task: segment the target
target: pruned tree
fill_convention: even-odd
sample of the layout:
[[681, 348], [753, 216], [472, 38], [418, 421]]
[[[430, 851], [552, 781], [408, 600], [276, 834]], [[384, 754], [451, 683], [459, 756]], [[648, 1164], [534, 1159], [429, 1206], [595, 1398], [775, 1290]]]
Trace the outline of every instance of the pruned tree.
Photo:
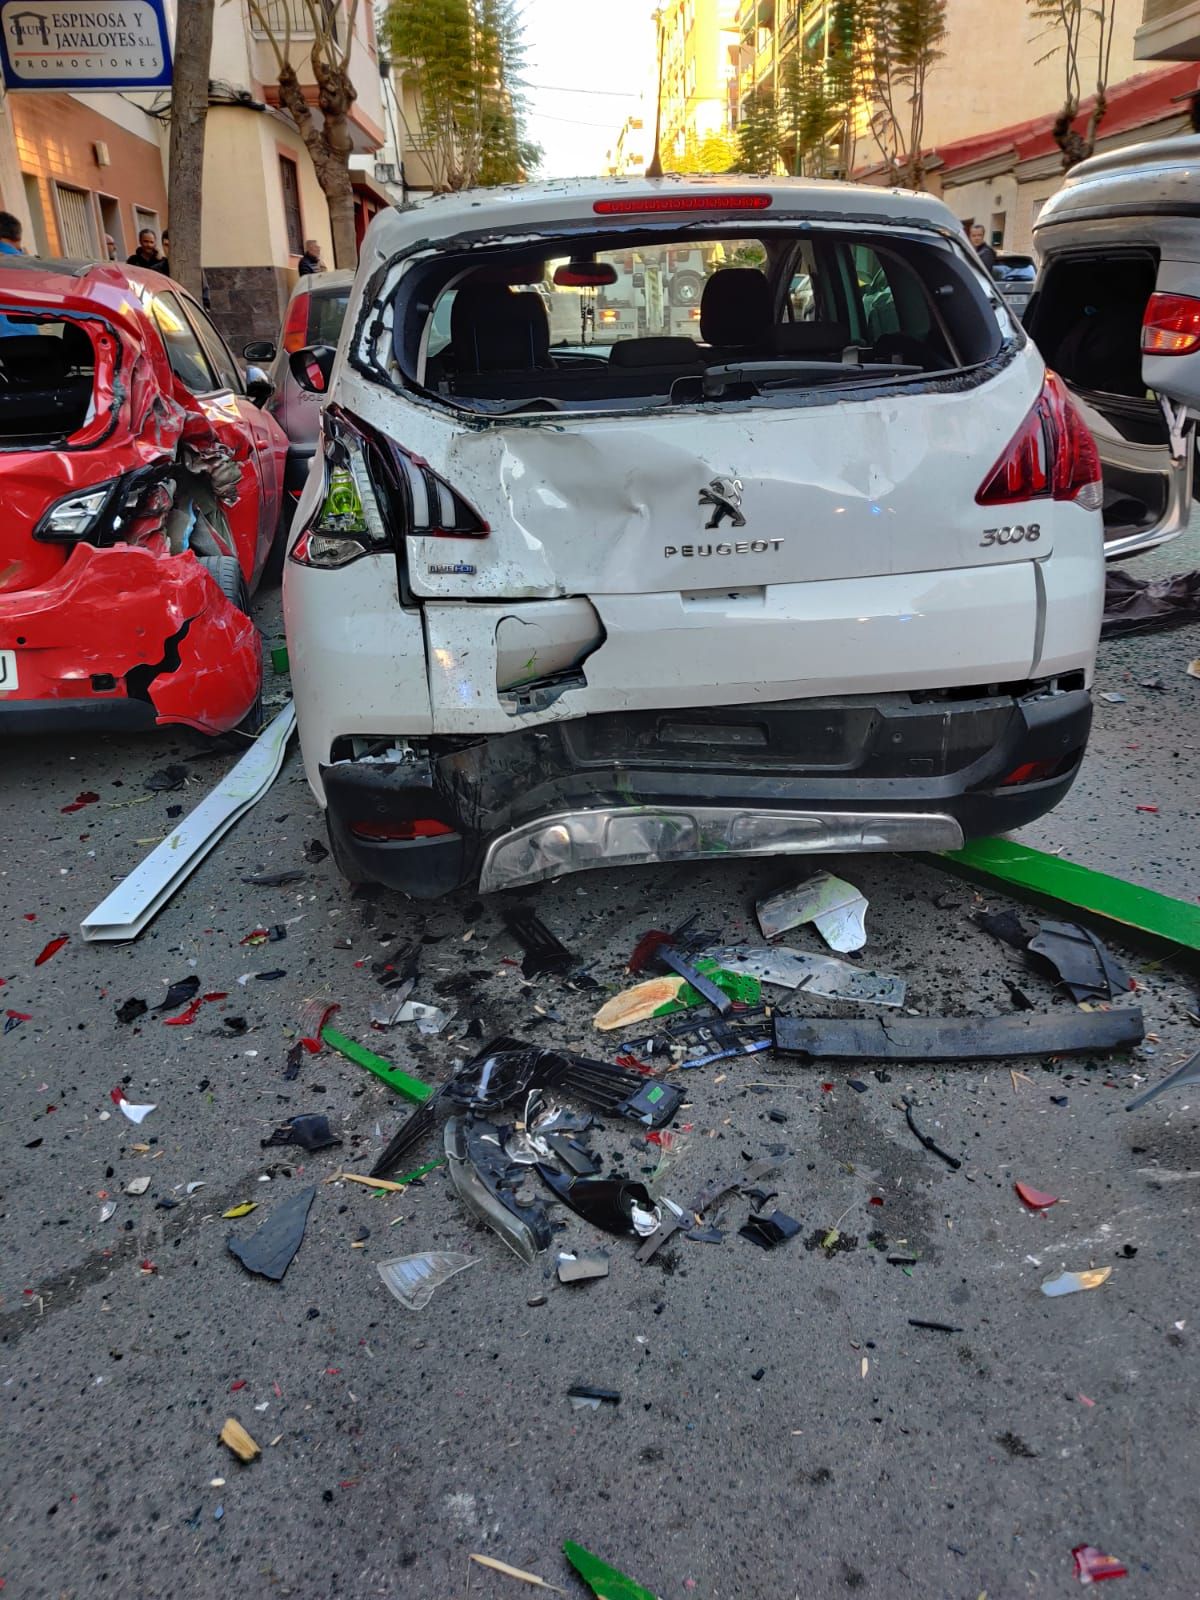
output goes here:
[[202, 292], [201, 238], [204, 154], [214, 11], [214, 0], [193, 0], [178, 13], [170, 120], [168, 178], [170, 205], [170, 266], [173, 277], [199, 299]]
[[523, 181], [540, 159], [541, 149], [526, 136], [522, 81], [525, 46], [516, 0], [390, 0], [384, 23], [393, 55], [413, 92], [402, 114], [408, 139], [422, 154], [435, 190], [445, 191]]
[[738, 126], [736, 132], [736, 170], [756, 176], [770, 175], [775, 172], [779, 159], [780, 137], [779, 117], [774, 93], [768, 88], [760, 86], [750, 91], [740, 109]]
[[253, 26], [269, 40], [276, 62], [280, 105], [287, 111], [303, 139], [328, 206], [335, 262], [338, 268], [353, 268], [357, 262], [353, 193], [349, 163], [353, 147], [349, 116], [357, 96], [349, 69], [359, 0], [347, 0], [345, 12], [327, 0], [300, 0], [312, 40], [309, 56], [321, 119], [319, 124], [313, 115], [291, 57], [293, 4], [284, 3], [282, 37], [268, 14], [264, 0], [246, 0]]
[[733, 168], [736, 157], [734, 142], [726, 133], [715, 132], [698, 139], [693, 133], [686, 138], [682, 155], [669, 162], [669, 170], [674, 173], [687, 174], [725, 173]]
[[[1061, 151], [1065, 171], [1094, 153], [1098, 130], [1107, 112], [1107, 92], [1117, 5], [1115, 0], [1026, 0], [1031, 11], [1041, 24], [1040, 35], [1052, 41], [1039, 63], [1061, 53], [1065, 77], [1063, 104], [1053, 124], [1052, 134]], [[1075, 127], [1080, 111], [1084, 61], [1094, 61], [1095, 91], [1084, 128]]]
[[859, 0], [857, 26], [864, 42], [862, 54], [863, 96], [870, 109], [870, 127], [892, 180], [914, 189], [924, 188], [923, 145], [926, 85], [929, 72], [942, 55], [941, 46], [946, 36], [946, 0]]

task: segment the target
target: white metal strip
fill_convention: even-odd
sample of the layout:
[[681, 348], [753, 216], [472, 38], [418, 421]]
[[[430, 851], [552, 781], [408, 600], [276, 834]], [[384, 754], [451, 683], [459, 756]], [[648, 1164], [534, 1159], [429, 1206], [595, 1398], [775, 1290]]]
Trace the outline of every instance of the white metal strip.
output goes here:
[[296, 724], [294, 704], [289, 701], [236, 765], [206, 797], [81, 923], [81, 932], [88, 941], [135, 939], [232, 826], [267, 793], [281, 769], [286, 748]]

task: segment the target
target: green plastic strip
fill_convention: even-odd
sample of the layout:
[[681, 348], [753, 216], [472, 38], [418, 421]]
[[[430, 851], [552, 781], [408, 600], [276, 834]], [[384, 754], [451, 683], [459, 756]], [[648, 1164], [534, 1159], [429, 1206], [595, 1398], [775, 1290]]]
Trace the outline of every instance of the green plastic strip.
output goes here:
[[1008, 840], [995, 838], [975, 841], [961, 850], [945, 852], [938, 858], [971, 874], [980, 874], [1010, 886], [1056, 900], [1193, 951], [1200, 951], [1200, 906], [1196, 906]]
[[422, 1104], [435, 1093], [434, 1087], [410, 1076], [392, 1064], [331, 1027], [325, 1027], [321, 1036], [324, 1042], [351, 1061], [376, 1075], [394, 1091], [413, 1103]]
[[402, 1184], [406, 1184], [421, 1178], [436, 1169], [446, 1164], [446, 1158], [442, 1157], [425, 1164], [414, 1170], [392, 1181]]
[[287, 646], [276, 646], [270, 651], [273, 670], [276, 675], [285, 675], [290, 671], [288, 650]]
[[564, 1555], [591, 1589], [598, 1600], [658, 1600], [651, 1592], [607, 1564], [583, 1547], [567, 1540], [562, 1547]]

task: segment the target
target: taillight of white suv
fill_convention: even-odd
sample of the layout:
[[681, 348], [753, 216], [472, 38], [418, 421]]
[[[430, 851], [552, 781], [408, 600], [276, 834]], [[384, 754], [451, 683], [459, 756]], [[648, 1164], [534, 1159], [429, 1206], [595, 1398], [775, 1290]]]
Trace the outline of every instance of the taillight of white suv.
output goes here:
[[1090, 512], [1102, 508], [1101, 465], [1095, 442], [1059, 375], [1047, 371], [1042, 391], [1014, 438], [984, 480], [975, 497], [979, 505], [1004, 505], [1041, 498], [1074, 502]]
[[1191, 354], [1200, 349], [1200, 298], [1181, 294], [1156, 292], [1149, 297], [1143, 317], [1141, 348], [1144, 353], [1159, 356], [1170, 356]]
[[406, 536], [477, 539], [488, 536], [489, 526], [473, 507], [422, 460], [381, 435], [362, 429], [339, 411], [329, 410], [324, 415], [322, 443], [324, 486], [318, 509], [291, 549], [289, 560], [308, 569], [339, 569], [365, 556], [395, 549]]

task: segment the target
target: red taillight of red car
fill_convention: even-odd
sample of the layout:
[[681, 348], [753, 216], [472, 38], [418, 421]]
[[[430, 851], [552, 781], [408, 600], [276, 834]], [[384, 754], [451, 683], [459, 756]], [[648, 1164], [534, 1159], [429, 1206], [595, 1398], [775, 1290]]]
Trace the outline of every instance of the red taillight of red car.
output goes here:
[[402, 842], [448, 836], [455, 832], [454, 828], [438, 819], [428, 818], [420, 818], [391, 821], [361, 820], [350, 823], [350, 831], [355, 837], [372, 842]]
[[1047, 372], [1042, 392], [1006, 450], [988, 474], [975, 497], [979, 505], [1007, 505], [1040, 498], [1071, 501], [1088, 510], [1098, 510], [1102, 504], [1101, 467], [1098, 452], [1086, 424], [1057, 374]]
[[300, 294], [291, 301], [282, 334], [282, 348], [291, 354], [302, 348], [309, 342], [307, 334], [310, 294]]
[[1140, 346], [1145, 354], [1172, 356], [1190, 354], [1200, 349], [1200, 298], [1181, 294], [1156, 292], [1150, 296], [1144, 312]]

